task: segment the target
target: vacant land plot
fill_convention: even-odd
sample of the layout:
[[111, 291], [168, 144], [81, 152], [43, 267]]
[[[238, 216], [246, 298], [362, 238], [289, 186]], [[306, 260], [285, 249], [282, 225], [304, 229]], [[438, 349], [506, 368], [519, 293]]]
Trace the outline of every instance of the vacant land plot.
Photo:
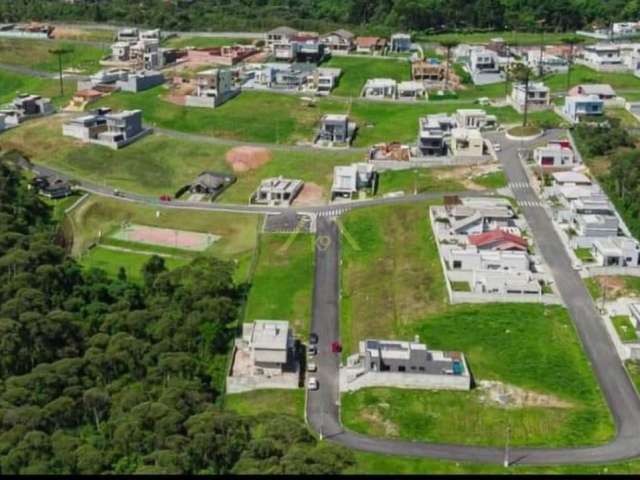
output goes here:
[[439, 174], [443, 170], [435, 169], [414, 169], [416, 170], [393, 171], [385, 171], [380, 174], [379, 181], [378, 194], [383, 195], [388, 193], [402, 191], [407, 194], [442, 191], [443, 192], [450, 192], [461, 191], [465, 189], [462, 183], [455, 179], [451, 178], [442, 178]]
[[503, 171], [497, 171], [478, 176], [473, 178], [473, 182], [488, 189], [497, 189], [506, 187], [508, 185], [508, 181]]
[[60, 91], [59, 81], [54, 80], [31, 77], [6, 71], [0, 70], [0, 84], [2, 87], [0, 90], [0, 104], [6, 103], [14, 99], [20, 93], [28, 93], [37, 94], [51, 98], [56, 105], [63, 105], [67, 103], [71, 96], [75, 86], [69, 81], [64, 80], [64, 87], [65, 93], [64, 97], [59, 97]]
[[[162, 210], [158, 216], [153, 208], [113, 199], [90, 197], [88, 200], [72, 211], [68, 222], [73, 240], [73, 253], [78, 255], [87, 250], [88, 246], [99, 241], [99, 237], [117, 229], [124, 223], [135, 223], [166, 228], [179, 228], [197, 232], [209, 233], [213, 232], [222, 238], [201, 254], [214, 256], [236, 262], [238, 270], [236, 278], [240, 281], [246, 281], [251, 258], [255, 247], [258, 224], [263, 218], [258, 215], [239, 215], [230, 213], [183, 210], [178, 209]], [[168, 254], [172, 257], [190, 257], [189, 252], [180, 252], [144, 246], [138, 250], [149, 251], [160, 254]], [[126, 244], [116, 243], [112, 246], [123, 247], [127, 250], [132, 250], [133, 241]], [[116, 255], [110, 250], [111, 257]]]
[[[497, 37], [501, 37], [507, 42], [513, 45], [519, 45], [523, 46], [532, 45], [539, 45], [542, 40], [547, 45], [561, 43], [562, 39], [568, 35], [565, 33], [545, 33], [543, 38], [539, 33], [523, 32], [505, 31], [501, 32], [497, 31], [492, 31], [488, 32], [458, 33], [448, 33], [428, 35], [420, 35], [415, 39], [429, 43], [437, 43], [448, 40], [454, 40], [461, 43], [480, 44], [484, 44]], [[592, 43], [594, 40], [585, 37], [586, 43]]]
[[227, 395], [225, 398], [224, 408], [228, 410], [244, 416], [256, 416], [271, 413], [288, 414], [302, 419], [304, 415], [304, 389], [296, 390], [259, 390], [251, 392]]
[[[553, 428], [549, 443], [566, 445], [605, 442], [613, 433], [613, 427], [598, 388], [566, 311], [562, 308], [537, 305], [448, 305], [442, 272], [427, 214], [427, 204], [384, 207], [348, 213], [343, 226], [350, 236], [343, 241], [341, 337], [347, 354], [356, 350], [358, 341], [367, 338], [412, 338], [416, 334], [432, 348], [464, 351], [476, 380], [495, 380], [536, 392], [555, 396], [574, 405], [556, 412], [520, 409], [512, 415], [482, 404], [470, 402], [469, 394], [462, 394], [455, 410], [460, 410], [460, 423], [451, 429], [448, 419], [451, 414], [450, 401], [439, 402], [432, 392], [418, 392], [420, 400], [414, 404], [413, 393], [406, 393], [408, 400], [394, 399], [404, 406], [396, 410], [373, 390], [353, 395], [352, 409], [347, 396], [343, 401], [343, 422], [359, 431], [414, 439], [418, 424], [425, 438], [438, 441], [477, 442], [488, 444], [495, 442], [496, 435], [481, 435], [492, 425], [503, 431], [506, 419], [513, 420], [512, 427], [521, 429], [513, 438], [524, 443], [544, 443], [542, 431]], [[432, 405], [435, 410], [414, 410], [410, 405]], [[360, 410], [365, 405], [378, 405], [374, 411]]]
[[619, 316], [613, 316], [611, 320], [621, 341], [625, 342], [638, 340], [638, 336], [635, 328], [631, 322], [630, 317], [625, 315], [621, 315]]
[[[589, 83], [602, 83], [609, 84], [615, 89], [640, 89], [640, 78], [636, 77], [630, 73], [618, 73], [598, 72], [583, 65], [573, 65], [571, 73], [571, 86]], [[567, 73], [562, 74], [556, 74], [550, 75], [544, 79], [544, 83], [551, 88], [552, 91], [557, 92], [566, 91]]]
[[640, 297], [640, 278], [629, 276], [598, 276], [585, 279], [586, 286], [595, 301], [604, 297], [609, 301], [622, 297]]
[[342, 74], [337, 87], [332, 93], [341, 96], [359, 97], [366, 81], [373, 78], [389, 78], [397, 81], [410, 80], [410, 64], [406, 58], [398, 59], [379, 59], [368, 57], [361, 57], [353, 56], [349, 57], [332, 57], [324, 66], [342, 68]]
[[284, 234], [263, 234], [260, 239], [258, 259], [253, 277], [246, 308], [245, 316], [246, 322], [261, 319], [285, 320], [290, 322], [296, 336], [306, 339], [310, 328], [314, 257], [314, 237], [307, 234], [292, 235]]
[[63, 56], [63, 69], [72, 68], [80, 70], [86, 73], [92, 73], [100, 69], [99, 60], [108, 53], [106, 49], [92, 45], [82, 44], [59, 40], [0, 39], [0, 63], [15, 65], [51, 72], [58, 72], [58, 57], [48, 52], [54, 49], [67, 49], [72, 51]]
[[216, 47], [239, 44], [252, 44], [253, 39], [243, 38], [204, 37], [199, 37], [180, 36], [176, 37], [173, 37], [164, 42], [164, 46], [171, 48], [184, 48], [188, 47], [201, 48], [207, 48]]
[[[76, 177], [134, 192], [155, 195], [168, 194], [173, 195], [178, 189], [192, 181], [204, 170], [232, 172], [226, 160], [227, 152], [233, 147], [209, 144], [171, 138], [155, 133], [119, 151], [114, 151], [100, 146], [83, 143], [61, 135], [61, 118], [50, 118], [31, 121], [17, 129], [3, 133], [0, 137], [0, 146], [6, 149], [14, 148], [21, 151], [34, 162], [44, 164]], [[239, 180], [218, 198], [219, 202], [246, 204], [262, 178], [282, 175], [317, 184], [327, 199], [332, 181], [333, 166], [351, 163], [362, 159], [362, 152], [340, 151], [297, 151], [273, 150], [271, 160], [257, 169], [236, 173]]]
[[56, 26], [53, 34], [55, 39], [60, 40], [87, 41], [102, 42], [106, 42], [108, 43], [114, 41], [115, 35], [115, 31], [111, 30], [104, 30], [92, 28], [86, 28], [79, 26]]

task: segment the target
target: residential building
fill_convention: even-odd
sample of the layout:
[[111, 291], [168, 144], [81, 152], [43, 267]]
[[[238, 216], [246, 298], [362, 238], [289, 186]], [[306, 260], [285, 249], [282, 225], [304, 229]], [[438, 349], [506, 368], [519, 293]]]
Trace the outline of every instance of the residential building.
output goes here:
[[531, 49], [526, 52], [526, 64], [535, 72], [539, 72], [541, 62], [543, 74], [560, 73], [566, 73], [568, 70], [568, 61], [565, 57], [558, 55], [554, 55], [545, 51], [541, 57], [539, 49]]
[[370, 79], [366, 82], [361, 95], [366, 98], [381, 99], [385, 98], [394, 99], [396, 98], [397, 90], [397, 83], [394, 79], [380, 78]]
[[325, 46], [316, 35], [315, 37], [308, 36], [294, 36], [291, 45], [295, 47], [293, 54], [293, 61], [304, 63], [320, 63], [325, 57]]
[[320, 125], [320, 129], [316, 138], [315, 143], [326, 142], [332, 145], [337, 144], [350, 144], [357, 125], [354, 122], [350, 122], [348, 115], [340, 114], [326, 114], [321, 118]]
[[447, 154], [448, 149], [446, 141], [456, 124], [455, 118], [444, 114], [430, 115], [419, 118], [418, 148], [422, 156], [443, 156]]
[[479, 202], [474, 199], [466, 198], [461, 200], [456, 197], [445, 197], [445, 208], [446, 216], [441, 220], [446, 220], [446, 229], [448, 233], [454, 236], [467, 236], [495, 230], [516, 230], [514, 222], [515, 218], [515, 214], [509, 203], [501, 202], [500, 199], [488, 199], [495, 201]]
[[470, 51], [469, 60], [470, 69], [475, 73], [499, 73], [498, 55], [492, 51], [481, 47], [479, 48], [475, 48]]
[[256, 204], [272, 206], [290, 206], [302, 189], [304, 185], [303, 180], [291, 179], [286, 179], [282, 177], [276, 177], [263, 180], [258, 188], [252, 195], [250, 199], [250, 204]]
[[567, 96], [565, 99], [565, 103], [562, 112], [572, 123], [577, 123], [594, 118], [597, 118], [602, 116], [604, 112], [604, 103], [597, 95], [578, 95], [576, 96]]
[[135, 28], [125, 28], [118, 30], [116, 36], [117, 42], [134, 42], [140, 39], [140, 34], [139, 29]]
[[215, 68], [197, 73], [195, 81], [196, 89], [193, 95], [186, 95], [185, 102], [186, 106], [215, 108], [222, 104], [239, 92], [233, 89], [232, 80], [232, 72], [228, 69], [221, 69]]
[[576, 215], [573, 225], [578, 236], [590, 238], [615, 237], [618, 235], [619, 227], [619, 221], [617, 217], [613, 215], [592, 214]]
[[427, 98], [426, 89], [423, 82], [419, 81], [402, 81], [397, 84], [397, 93], [398, 99], [411, 100], [423, 100]]
[[390, 51], [400, 53], [404, 52], [408, 52], [412, 49], [411, 35], [403, 33], [397, 33], [390, 36]]
[[614, 71], [624, 69], [624, 65], [621, 56], [620, 47], [613, 43], [599, 43], [591, 45], [587, 45], [583, 46], [582, 61], [592, 68], [601, 71]]
[[605, 101], [615, 99], [617, 95], [613, 88], [607, 84], [582, 84], [574, 87], [569, 90], [568, 95], [571, 96], [597, 96], [601, 100]]
[[252, 45], [234, 45], [230, 46], [226, 46], [202, 48], [189, 48], [186, 55], [187, 61], [191, 64], [199, 65], [214, 64], [226, 66], [232, 66], [256, 54], [259, 51]]
[[463, 354], [459, 352], [450, 352], [431, 350], [416, 337], [414, 342], [369, 339], [359, 342], [359, 352], [348, 357], [347, 364], [340, 369], [340, 391], [354, 391], [362, 388], [380, 386], [401, 388], [469, 390], [471, 386], [471, 376]]
[[527, 87], [524, 83], [514, 83], [511, 90], [510, 101], [514, 108], [520, 112], [524, 111], [525, 105], [525, 101], [528, 111], [539, 111], [548, 109], [550, 106], [550, 89], [541, 82], [530, 82]]
[[54, 113], [54, 108], [50, 99], [39, 95], [27, 94], [19, 94], [11, 103], [11, 108], [17, 111], [24, 118], [36, 116], [48, 115]]
[[142, 123], [142, 110], [125, 111], [114, 113], [108, 108], [103, 108], [83, 116], [71, 119], [63, 124], [63, 135], [116, 149], [123, 147], [150, 133], [151, 129], [144, 127]]
[[631, 36], [635, 35], [639, 33], [639, 26], [637, 22], [616, 22], [611, 25], [611, 30], [614, 37], [622, 37]]
[[471, 276], [469, 283], [473, 293], [489, 294], [498, 296], [513, 295], [534, 295], [539, 298], [542, 293], [541, 281], [530, 271], [504, 270], [488, 270], [473, 270]]
[[62, 178], [55, 176], [37, 176], [29, 183], [37, 189], [39, 194], [51, 199], [58, 199], [67, 197], [73, 193], [69, 182]]
[[413, 80], [418, 80], [431, 83], [439, 83], [444, 81], [446, 73], [446, 69], [443, 63], [420, 60], [412, 62], [411, 67]]
[[476, 157], [484, 155], [484, 140], [479, 129], [459, 128], [454, 128], [451, 133], [451, 140], [450, 147], [453, 155], [458, 156]]
[[607, 267], [612, 266], [625, 267], [629, 266], [636, 267], [640, 265], [640, 246], [636, 240], [628, 237], [612, 237], [608, 238], [599, 238], [594, 241], [592, 249], [594, 258], [596, 262], [599, 266]]
[[508, 50], [507, 45], [505, 41], [502, 37], [497, 37], [490, 39], [486, 46], [486, 49], [495, 52], [497, 55], [502, 57], [508, 55]]
[[534, 163], [538, 166], [548, 168], [573, 168], [577, 162], [577, 157], [568, 141], [559, 141], [557, 142], [550, 142], [545, 146], [538, 147], [534, 149], [533, 154]]
[[340, 68], [322, 67], [318, 67], [306, 77], [306, 85], [318, 95], [328, 95], [336, 86], [342, 72]]
[[266, 33], [265, 38], [265, 42], [268, 47], [273, 50], [273, 46], [276, 44], [288, 43], [292, 37], [298, 33], [298, 31], [292, 28], [285, 26], [281, 26], [270, 31]]
[[526, 252], [528, 248], [528, 244], [527, 240], [520, 236], [501, 229], [496, 229], [481, 233], [469, 235], [467, 240], [469, 244], [475, 247], [480, 251], [486, 250], [501, 251], [521, 251]]
[[387, 46], [387, 42], [386, 39], [380, 37], [366, 36], [360, 36], [355, 39], [356, 53], [374, 55], [383, 53]]
[[0, 132], [1, 132], [7, 128], [7, 125], [5, 121], [6, 117], [6, 115], [2, 113], [0, 113]]
[[237, 180], [235, 176], [231, 174], [208, 171], [204, 171], [195, 179], [189, 187], [189, 192], [193, 194], [209, 195], [215, 197], [217, 196], [229, 186], [233, 184]]
[[572, 185], [573, 186], [591, 186], [592, 182], [590, 178], [585, 175], [584, 174], [572, 171], [564, 171], [560, 172], [554, 172], [552, 175], [553, 180], [555, 185], [560, 186]]
[[456, 112], [456, 118], [457, 126], [461, 128], [479, 129], [492, 128], [497, 125], [497, 118], [493, 115], [487, 115], [486, 111], [479, 109], [458, 109]]
[[355, 47], [354, 41], [355, 37], [354, 34], [346, 30], [341, 29], [331, 32], [322, 37], [322, 42], [325, 44], [332, 54], [349, 54]]
[[495, 271], [507, 271], [530, 272], [531, 261], [526, 251], [501, 251], [481, 250], [471, 244], [465, 248], [453, 248], [448, 251], [448, 256], [446, 259], [449, 270], [472, 271], [488, 270]]
[[351, 199], [355, 197], [361, 189], [374, 189], [377, 176], [373, 165], [368, 163], [355, 163], [348, 166], [334, 166], [333, 182], [331, 192], [331, 199], [342, 198], [347, 198]]
[[118, 79], [114, 85], [121, 90], [127, 92], [138, 92], [146, 90], [162, 84], [166, 81], [163, 73], [156, 71], [150, 71], [142, 70], [137, 72], [127, 73], [126, 78]]

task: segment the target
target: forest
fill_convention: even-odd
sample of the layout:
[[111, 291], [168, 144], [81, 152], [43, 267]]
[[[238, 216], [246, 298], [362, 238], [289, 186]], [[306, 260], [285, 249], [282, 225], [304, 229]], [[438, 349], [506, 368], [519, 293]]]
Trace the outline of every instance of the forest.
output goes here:
[[348, 27], [358, 32], [377, 32], [385, 34], [397, 29], [408, 30], [414, 33], [516, 29], [529, 32], [541, 27], [548, 31], [565, 31], [595, 24], [605, 26], [614, 21], [637, 20], [640, 15], [640, 0], [141, 0], [133, 3], [128, 0], [76, 0], [69, 2], [62, 0], [0, 0], [0, 21], [52, 20], [61, 21], [84, 21], [144, 25], [173, 30], [222, 31], [259, 31], [285, 24], [301, 29], [325, 31], [339, 27]]
[[59, 227], [52, 218], [52, 211], [25, 184], [15, 166], [0, 160], [0, 475], [19, 474], [177, 473], [182, 474], [267, 473], [338, 473], [353, 463], [352, 453], [326, 443], [317, 443], [300, 418], [275, 414], [252, 418], [223, 410], [221, 387], [231, 339], [236, 335], [239, 306], [243, 303], [245, 286], [232, 283], [233, 265], [213, 258], [199, 258], [187, 266], [167, 272], [160, 257], [152, 257], [143, 268], [144, 284], [139, 286], [128, 281], [123, 271], [113, 280], [99, 269], [85, 270], [66, 254]]

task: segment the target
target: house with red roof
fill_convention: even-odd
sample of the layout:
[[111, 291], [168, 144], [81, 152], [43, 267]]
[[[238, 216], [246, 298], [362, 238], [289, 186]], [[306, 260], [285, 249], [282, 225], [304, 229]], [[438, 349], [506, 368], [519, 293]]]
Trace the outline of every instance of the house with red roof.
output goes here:
[[481, 250], [510, 251], [527, 251], [528, 244], [527, 240], [517, 235], [498, 229], [468, 236], [468, 240], [469, 244], [474, 246]]

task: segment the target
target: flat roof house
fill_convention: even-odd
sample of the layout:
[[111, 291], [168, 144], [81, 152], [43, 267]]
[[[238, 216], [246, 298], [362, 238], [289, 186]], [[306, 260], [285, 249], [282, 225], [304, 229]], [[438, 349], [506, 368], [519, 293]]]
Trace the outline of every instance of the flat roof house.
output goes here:
[[367, 79], [362, 92], [362, 97], [367, 98], [382, 99], [384, 98], [395, 99], [397, 92], [397, 83], [395, 80], [386, 78]]
[[47, 115], [51, 114], [55, 111], [53, 105], [50, 99], [39, 95], [27, 94], [19, 94], [12, 102], [12, 107], [20, 113], [24, 117]]
[[618, 235], [619, 227], [619, 221], [617, 217], [613, 215], [591, 214], [585, 214], [583, 215], [578, 215], [574, 221], [575, 230], [579, 236], [590, 238], [615, 237]]
[[374, 55], [378, 54], [383, 53], [387, 45], [387, 40], [383, 38], [379, 37], [371, 36], [360, 36], [355, 39], [356, 53]]
[[125, 78], [120, 79], [116, 81], [116, 86], [126, 92], [137, 92], [147, 90], [156, 86], [163, 84], [165, 80], [164, 74], [157, 71], [150, 71], [142, 70], [136, 72], [128, 73]]
[[575, 96], [567, 96], [565, 99], [565, 103], [562, 112], [572, 123], [578, 123], [587, 119], [601, 117], [604, 111], [604, 102], [596, 95], [579, 95]]
[[294, 62], [309, 63], [320, 63], [324, 59], [326, 54], [325, 50], [326, 50], [325, 44], [320, 41], [319, 37], [299, 36], [294, 36], [292, 39], [291, 44], [296, 46], [293, 57]]
[[73, 192], [68, 181], [56, 176], [37, 176], [29, 183], [37, 189], [39, 194], [51, 199], [57, 199], [66, 197], [72, 194]]
[[640, 264], [640, 246], [636, 240], [626, 237], [611, 237], [609, 238], [599, 238], [594, 241], [592, 249], [596, 263], [601, 266], [605, 267], [614, 266], [625, 267], [629, 266], [636, 267]]
[[282, 177], [275, 177], [262, 180], [259, 187], [252, 195], [250, 199], [250, 204], [255, 204], [273, 206], [290, 206], [302, 189], [304, 185], [303, 180], [293, 179], [286, 179]]
[[585, 175], [581, 173], [570, 171], [565, 171], [563, 172], [554, 172], [552, 176], [554, 183], [559, 186], [571, 185], [580, 186], [588, 186], [592, 185], [591, 179]]
[[469, 390], [471, 386], [471, 377], [463, 353], [431, 350], [417, 338], [413, 342], [369, 339], [359, 342], [359, 352], [348, 357], [346, 366], [340, 368], [340, 391], [354, 391], [362, 388], [378, 386], [404, 388]]
[[391, 52], [396, 52], [400, 53], [405, 52], [409, 52], [412, 46], [411, 35], [403, 33], [396, 33], [390, 36], [390, 48]]
[[600, 43], [596, 44], [583, 46], [583, 61], [589, 66], [600, 71], [615, 71], [624, 68], [620, 48], [618, 45], [611, 43]]
[[451, 133], [450, 147], [453, 155], [458, 156], [476, 157], [484, 155], [484, 140], [479, 129], [459, 128], [454, 128]]
[[487, 114], [485, 110], [479, 109], [458, 109], [455, 116], [458, 128], [473, 128], [477, 129], [492, 128], [497, 125], [497, 120], [496, 116]]
[[184, 103], [188, 106], [198, 107], [215, 108], [237, 94], [239, 92], [233, 89], [232, 78], [232, 72], [228, 69], [222, 69], [214, 68], [197, 73], [195, 80], [196, 90], [193, 95], [187, 95]]
[[397, 84], [397, 91], [398, 99], [415, 100], [423, 100], [427, 98], [426, 89], [423, 82], [419, 81], [402, 81]]
[[479, 271], [483, 270], [529, 272], [531, 263], [528, 253], [525, 251], [501, 251], [481, 250], [471, 244], [465, 248], [453, 248], [448, 251], [447, 263], [450, 270], [459, 271]]
[[306, 82], [308, 86], [315, 90], [316, 94], [321, 95], [328, 95], [336, 87], [338, 80], [341, 76], [342, 70], [338, 68], [326, 67], [319, 67], [307, 76]]
[[332, 201], [336, 198], [353, 198], [357, 195], [359, 190], [374, 188], [376, 176], [373, 165], [361, 162], [352, 164], [348, 166], [334, 166], [333, 182], [331, 191]]
[[469, 60], [469, 64], [472, 71], [476, 73], [498, 73], [499, 71], [498, 56], [496, 52], [481, 47], [479, 48], [475, 48], [470, 51]]
[[354, 40], [356, 35], [346, 30], [340, 29], [322, 36], [322, 42], [325, 44], [332, 54], [337, 53], [341, 53], [345, 54], [351, 52], [355, 47]]
[[354, 122], [350, 122], [348, 116], [343, 114], [326, 114], [321, 118], [320, 125], [320, 129], [316, 138], [315, 143], [320, 143], [332, 145], [349, 145], [351, 142], [357, 125]]
[[292, 354], [293, 345], [293, 335], [288, 321], [264, 320], [257, 320], [251, 323], [243, 323], [242, 339], [247, 345], [250, 352], [254, 370], [260, 369], [264, 371], [269, 371], [273, 374], [277, 374], [282, 372], [282, 367], [287, 363], [289, 354]]
[[418, 148], [422, 156], [443, 156], [447, 154], [448, 147], [446, 141], [456, 124], [455, 118], [444, 114], [430, 115], [419, 118]]
[[150, 133], [151, 129], [142, 126], [142, 110], [122, 111], [114, 114], [109, 108], [101, 108], [89, 114], [71, 119], [63, 124], [63, 135], [116, 149], [123, 147]]
[[535, 148], [533, 152], [533, 158], [536, 165], [545, 168], [573, 168], [577, 162], [577, 158], [569, 143], [565, 144], [559, 142], [549, 142], [547, 145]]
[[530, 82], [527, 89], [524, 83], [513, 83], [510, 100], [515, 109], [520, 112], [524, 111], [526, 101], [528, 111], [539, 111], [548, 109], [550, 106], [550, 89], [541, 82]]

